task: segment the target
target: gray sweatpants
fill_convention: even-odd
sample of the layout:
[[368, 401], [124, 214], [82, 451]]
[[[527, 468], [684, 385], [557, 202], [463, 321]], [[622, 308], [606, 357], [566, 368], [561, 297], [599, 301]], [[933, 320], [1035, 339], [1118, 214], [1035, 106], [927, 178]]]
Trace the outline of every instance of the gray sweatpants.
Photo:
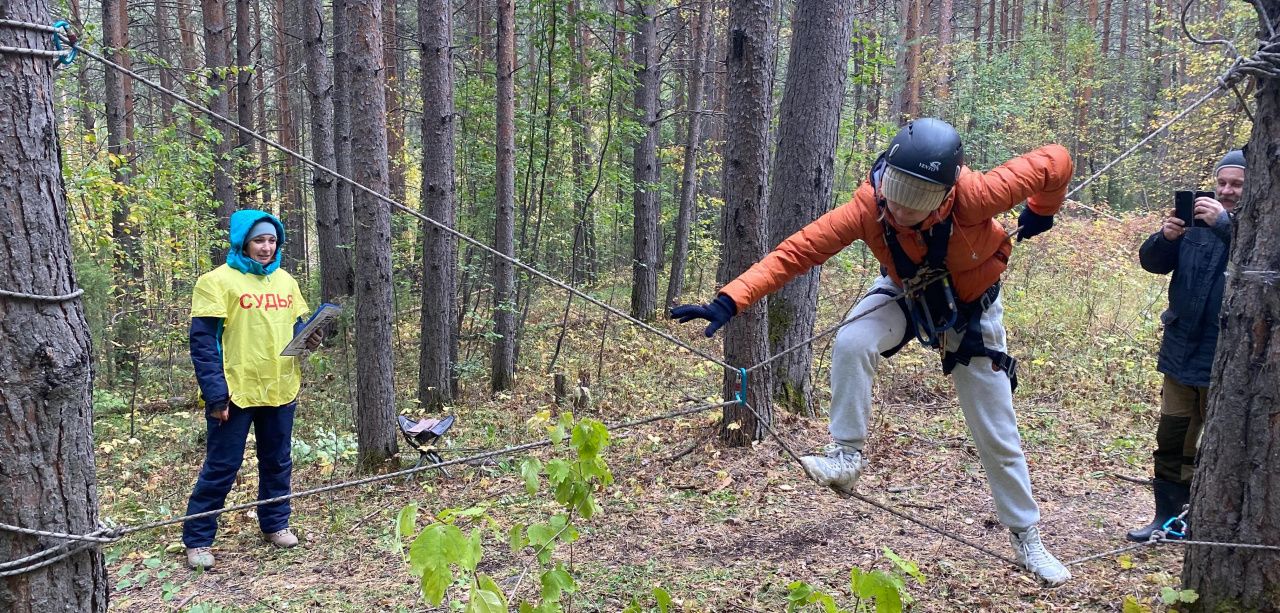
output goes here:
[[[987, 476], [999, 519], [1006, 527], [1020, 531], [1039, 523], [1039, 510], [1032, 496], [1026, 460], [1022, 448], [1012, 401], [1010, 381], [1004, 372], [993, 370], [991, 360], [985, 357], [974, 357], [968, 366], [959, 363], [952, 373], [962, 411]], [[830, 432], [835, 442], [847, 448], [861, 451], [866, 440], [871, 409], [873, 379], [883, 351], [892, 349], [908, 330], [906, 318], [898, 304], [889, 304], [840, 329], [834, 344], [831, 372], [832, 395]], [[1002, 301], [998, 298], [981, 316], [985, 347], [1006, 351]], [[849, 314], [850, 318], [894, 299], [890, 296], [875, 294], [862, 299]], [[872, 287], [889, 289], [895, 296], [902, 291], [889, 277], [881, 276]], [[943, 338], [946, 347], [953, 351], [960, 342], [961, 332], [949, 329]]]

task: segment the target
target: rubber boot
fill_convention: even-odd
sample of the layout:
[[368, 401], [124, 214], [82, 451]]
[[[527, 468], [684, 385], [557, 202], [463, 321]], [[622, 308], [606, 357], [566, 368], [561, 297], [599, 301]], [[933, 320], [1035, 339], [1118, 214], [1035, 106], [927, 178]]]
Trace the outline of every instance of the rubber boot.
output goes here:
[[1164, 524], [1171, 518], [1180, 514], [1184, 506], [1189, 502], [1190, 486], [1157, 478], [1153, 482], [1155, 505], [1155, 515], [1153, 521], [1146, 526], [1129, 531], [1126, 536], [1128, 540], [1136, 542], [1144, 542], [1149, 540], [1153, 532], [1163, 529]]

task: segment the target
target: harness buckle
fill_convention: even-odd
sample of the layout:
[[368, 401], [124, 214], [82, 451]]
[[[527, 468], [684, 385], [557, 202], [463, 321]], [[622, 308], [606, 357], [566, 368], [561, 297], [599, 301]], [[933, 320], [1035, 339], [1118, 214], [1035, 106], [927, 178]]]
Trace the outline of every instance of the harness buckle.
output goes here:
[[[924, 345], [935, 348], [941, 347], [942, 337], [946, 330], [955, 326], [958, 316], [958, 309], [949, 274], [945, 274], [939, 279], [933, 274], [936, 270], [926, 267], [910, 280], [904, 280], [904, 303], [907, 307], [916, 337]], [[945, 321], [940, 322], [934, 317], [926, 295], [927, 286], [932, 283], [939, 283], [947, 311]]]

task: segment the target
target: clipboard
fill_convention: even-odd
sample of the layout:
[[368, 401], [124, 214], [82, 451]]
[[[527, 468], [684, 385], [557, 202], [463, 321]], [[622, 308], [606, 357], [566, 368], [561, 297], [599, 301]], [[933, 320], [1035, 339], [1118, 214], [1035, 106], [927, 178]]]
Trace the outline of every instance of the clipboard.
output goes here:
[[325, 325], [340, 315], [342, 311], [341, 306], [330, 303], [323, 303], [305, 323], [303, 327], [286, 346], [279, 355], [284, 356], [299, 356], [306, 348], [306, 341], [316, 330]]

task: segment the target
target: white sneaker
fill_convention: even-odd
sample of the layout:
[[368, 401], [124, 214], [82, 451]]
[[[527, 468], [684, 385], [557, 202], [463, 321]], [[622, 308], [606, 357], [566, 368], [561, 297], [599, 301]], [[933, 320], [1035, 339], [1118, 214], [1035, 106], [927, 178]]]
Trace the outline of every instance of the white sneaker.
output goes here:
[[851, 493], [866, 463], [863, 459], [860, 451], [850, 450], [834, 444], [821, 455], [808, 455], [801, 458], [801, 462], [810, 476], [820, 485], [827, 486], [844, 493]]
[[1038, 527], [1033, 526], [1022, 532], [1011, 532], [1010, 541], [1016, 553], [1018, 561], [1027, 570], [1036, 575], [1046, 587], [1057, 587], [1068, 581], [1071, 577], [1071, 573], [1063, 564], [1047, 551], [1041, 540]]
[[210, 547], [197, 547], [186, 549], [187, 566], [194, 570], [207, 570], [213, 568], [215, 564], [215, 560]]
[[263, 534], [264, 540], [280, 548], [291, 548], [298, 545], [299, 539], [293, 534], [289, 528], [285, 528], [275, 532]]

